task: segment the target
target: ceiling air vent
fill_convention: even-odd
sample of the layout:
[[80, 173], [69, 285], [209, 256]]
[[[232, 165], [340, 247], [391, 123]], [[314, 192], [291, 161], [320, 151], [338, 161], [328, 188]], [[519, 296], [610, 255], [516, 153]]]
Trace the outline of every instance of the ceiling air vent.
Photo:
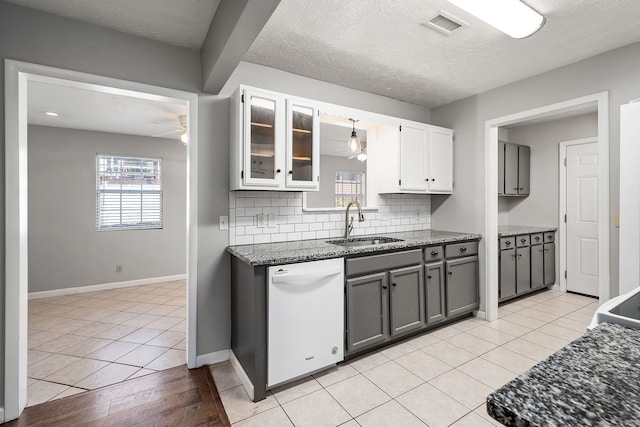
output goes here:
[[426, 25], [446, 35], [450, 35], [452, 32], [466, 24], [465, 22], [453, 16], [442, 11], [440, 13], [430, 20]]

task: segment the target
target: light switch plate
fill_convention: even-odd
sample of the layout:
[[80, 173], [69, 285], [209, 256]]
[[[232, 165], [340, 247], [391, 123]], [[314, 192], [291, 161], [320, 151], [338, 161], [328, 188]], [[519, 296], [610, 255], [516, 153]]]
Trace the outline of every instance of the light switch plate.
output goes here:
[[228, 230], [229, 227], [228, 216], [220, 216], [219, 219], [219, 230]]
[[258, 214], [256, 215], [257, 221], [257, 227], [260, 228], [264, 228], [266, 225], [266, 215], [262, 214]]
[[268, 226], [269, 228], [273, 228], [276, 227], [276, 217], [275, 213], [270, 213], [268, 214], [267, 215], [267, 220]]

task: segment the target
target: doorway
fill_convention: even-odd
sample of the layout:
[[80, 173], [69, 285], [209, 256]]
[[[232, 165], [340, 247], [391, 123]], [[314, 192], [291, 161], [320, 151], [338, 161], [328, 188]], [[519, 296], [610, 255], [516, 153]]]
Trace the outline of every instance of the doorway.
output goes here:
[[599, 181], [598, 164], [598, 140], [590, 138], [581, 140], [562, 142], [559, 146], [560, 154], [561, 186], [560, 197], [561, 212], [565, 212], [564, 217], [560, 223], [560, 242], [561, 248], [560, 271], [565, 273], [561, 274], [560, 291], [569, 291], [597, 297], [599, 293], [598, 283], [599, 277], [599, 250], [600, 246], [598, 236], [599, 221], [598, 212], [599, 199], [598, 188]]
[[[28, 255], [27, 246], [28, 232], [27, 119], [28, 82], [43, 82], [98, 91], [116, 95], [162, 102], [183, 104], [188, 112], [188, 129], [197, 129], [197, 94], [43, 66], [7, 60], [5, 66], [6, 175], [7, 179], [6, 202], [6, 273], [5, 316], [5, 420], [17, 418], [26, 405], [27, 387], [27, 331]], [[185, 225], [187, 236], [186, 264], [187, 268], [187, 299], [186, 345], [187, 365], [191, 368], [196, 366], [196, 346], [195, 337], [196, 315], [197, 183], [197, 132], [190, 132], [187, 150], [187, 221]]]
[[597, 210], [600, 221], [598, 227], [598, 239], [600, 243], [600, 255], [598, 259], [598, 269], [600, 273], [598, 279], [599, 298], [601, 303], [609, 299], [609, 232], [608, 228], [609, 210], [608, 188], [609, 184], [609, 112], [608, 91], [582, 97], [486, 121], [485, 126], [485, 201], [485, 226], [484, 230], [485, 240], [485, 289], [484, 300], [485, 312], [480, 314], [490, 321], [498, 319], [498, 284], [499, 280], [498, 267], [499, 260], [498, 245], [498, 175], [492, 171], [498, 171], [498, 128], [527, 120], [533, 120], [566, 113], [594, 103], [597, 107], [597, 133], [599, 162], [598, 166], [599, 180], [597, 185], [599, 197]]

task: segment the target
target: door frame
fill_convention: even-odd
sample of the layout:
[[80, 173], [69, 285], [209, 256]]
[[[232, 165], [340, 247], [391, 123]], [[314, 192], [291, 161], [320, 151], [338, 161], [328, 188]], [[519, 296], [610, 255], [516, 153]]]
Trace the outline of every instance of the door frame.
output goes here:
[[[560, 279], [559, 284], [553, 287], [561, 292], [567, 292], [567, 279], [564, 274], [567, 269], [567, 224], [564, 219], [567, 209], [567, 202], [566, 198], [567, 194], [567, 167], [564, 161], [567, 155], [567, 150], [569, 146], [581, 145], [591, 143], [598, 143], [598, 139], [594, 137], [567, 141], [559, 142], [559, 157], [558, 161], [559, 169], [559, 210], [558, 214], [559, 234], [559, 275]], [[600, 193], [597, 198], [600, 199]]]
[[5, 292], [4, 307], [5, 313], [4, 338], [4, 413], [0, 415], [3, 421], [17, 418], [26, 406], [27, 390], [27, 320], [28, 298], [28, 243], [27, 116], [27, 85], [29, 81], [45, 82], [164, 102], [180, 103], [188, 107], [188, 121], [189, 141], [187, 148], [187, 222], [186, 226], [187, 240], [187, 329], [187, 364], [190, 369], [196, 367], [197, 251], [198, 227], [197, 223], [198, 117], [198, 95], [194, 93], [24, 62], [5, 59], [5, 247]]
[[600, 177], [599, 192], [601, 196], [599, 202], [599, 216], [602, 221], [599, 225], [599, 237], [602, 254], [599, 260], [599, 270], [601, 274], [599, 278], [599, 300], [601, 304], [609, 299], [610, 291], [610, 281], [609, 200], [609, 91], [596, 93], [485, 121], [485, 184], [484, 188], [485, 214], [484, 234], [485, 254], [485, 286], [484, 317], [490, 321], [498, 319], [498, 264], [499, 260], [498, 243], [498, 127], [533, 119], [547, 117], [574, 110], [590, 104], [597, 104], [598, 116], [599, 173]]

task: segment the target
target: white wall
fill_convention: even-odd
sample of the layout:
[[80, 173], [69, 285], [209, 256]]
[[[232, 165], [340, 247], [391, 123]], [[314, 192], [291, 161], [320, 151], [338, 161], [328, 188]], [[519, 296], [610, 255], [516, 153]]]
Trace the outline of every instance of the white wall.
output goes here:
[[[437, 125], [454, 128], [455, 132], [454, 154], [456, 187], [453, 195], [437, 206], [432, 206], [432, 227], [438, 229], [464, 229], [475, 232], [482, 232], [484, 228], [484, 175], [496, 171], [485, 171], [484, 165], [485, 141], [485, 121], [538, 107], [603, 91], [609, 91], [610, 108], [608, 112], [610, 121], [610, 218], [614, 218], [619, 202], [619, 141], [620, 105], [640, 96], [640, 82], [637, 71], [640, 67], [640, 42], [563, 67], [526, 79], [432, 110], [432, 122]], [[618, 294], [618, 232], [612, 221], [609, 227], [610, 234], [611, 296]], [[484, 266], [481, 266], [481, 297], [484, 302]], [[480, 255], [483, 260], [484, 254], [483, 247]]]
[[510, 128], [508, 132], [509, 142], [531, 147], [530, 170], [530, 195], [526, 197], [500, 197], [499, 209], [501, 224], [520, 225], [550, 226], [558, 227], [559, 203], [559, 143], [566, 141], [592, 137], [597, 137], [597, 113], [583, 115], [531, 125]]
[[[186, 273], [186, 149], [180, 141], [166, 139], [40, 126], [29, 126], [28, 136], [29, 190], [29, 291], [34, 292], [181, 274]], [[123, 155], [162, 157], [163, 211], [163, 229], [96, 231], [96, 153]], [[122, 265], [122, 272], [116, 273], [115, 264]]]

